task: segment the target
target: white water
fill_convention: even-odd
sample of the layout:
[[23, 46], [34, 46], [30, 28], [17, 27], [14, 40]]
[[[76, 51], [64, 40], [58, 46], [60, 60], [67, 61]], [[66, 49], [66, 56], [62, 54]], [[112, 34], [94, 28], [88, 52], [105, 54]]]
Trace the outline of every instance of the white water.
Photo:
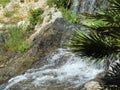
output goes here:
[[[64, 88], [68, 88], [68, 86], [72, 85], [72, 87], [76, 87], [81, 85], [87, 81], [95, 77], [96, 74], [102, 71], [102, 69], [98, 69], [91, 63], [89, 63], [85, 60], [81, 59], [81, 58], [74, 55], [70, 53], [63, 49], [58, 49], [57, 51], [52, 53], [47, 59], [47, 64], [41, 67], [36, 69], [32, 69], [28, 70], [25, 74], [17, 76], [9, 80], [8, 83], [7, 87], [3, 90], [10, 90], [8, 89], [14, 85], [14, 86], [20, 82], [24, 81], [31, 85], [35, 87], [43, 87], [41, 86], [49, 87], [53, 87], [59, 84], [64, 84], [64, 85], [69, 83], [69, 85], [64, 87]], [[24, 86], [26, 85], [22, 86], [23, 89], [21, 90], [26, 90]], [[44, 90], [48, 90], [50, 89], [46, 89]], [[30, 82], [27, 82], [28, 80]], [[43, 90], [45, 89], [40, 89]], [[51, 82], [53, 83], [50, 83]]]
[[94, 11], [100, 8], [106, 7], [105, 4], [106, 6], [107, 2], [106, 0], [73, 0], [73, 5], [72, 3], [71, 9], [75, 11], [75, 12], [86, 13], [90, 13], [90, 14], [94, 13]]
[[86, 0], [88, 1], [82, 0], [80, 10], [81, 13], [85, 12], [92, 13], [93, 12], [95, 8], [94, 8], [96, 0]]
[[71, 9], [76, 12], [78, 12], [79, 2], [79, 0], [73, 0], [73, 5], [72, 3]]

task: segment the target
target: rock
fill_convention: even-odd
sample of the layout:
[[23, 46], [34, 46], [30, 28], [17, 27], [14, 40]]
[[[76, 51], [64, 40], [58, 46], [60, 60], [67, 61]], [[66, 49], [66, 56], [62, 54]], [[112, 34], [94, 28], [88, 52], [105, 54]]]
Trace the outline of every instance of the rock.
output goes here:
[[103, 80], [103, 78], [105, 78], [106, 73], [104, 71], [102, 72], [98, 74], [97, 74], [95, 78], [87, 82], [78, 88], [78, 90], [105, 90], [105, 84]]
[[86, 90], [103, 90], [103, 89], [100, 84], [99, 82], [95, 81], [89, 81], [91, 82], [87, 82], [84, 86]]
[[[48, 54], [56, 49], [61, 47], [64, 41], [66, 40], [67, 36], [69, 36], [71, 32], [70, 30], [71, 28], [69, 24], [65, 22], [61, 15], [61, 13], [57, 10], [53, 8], [48, 10], [52, 10], [48, 12], [53, 12], [52, 14], [52, 18], [49, 19], [51, 20], [42, 20], [44, 21], [42, 25], [41, 24], [39, 28], [39, 23], [36, 27], [35, 33], [32, 34], [28, 40], [29, 41], [32, 43], [31, 47], [23, 53], [15, 52], [15, 54], [12, 54], [12, 55], [6, 63], [5, 67], [1, 68], [0, 69], [0, 83], [2, 83], [6, 81], [12, 77], [25, 72], [28, 69], [38, 60], [39, 60], [43, 57], [44, 57]], [[45, 17], [47, 16], [49, 15], [45, 15]]]
[[0, 44], [4, 42], [4, 31], [0, 31]]
[[0, 14], [2, 14], [4, 10], [3, 6], [1, 4], [0, 6]]
[[[76, 89], [72, 87], [65, 89], [65, 85], [49, 86], [44, 86], [44, 85], [40, 87], [29, 84], [27, 83], [30, 81], [26, 82], [23, 81], [23, 82], [17, 84], [9, 88], [9, 90], [76, 90]], [[46, 85], [48, 85], [47, 83]], [[26, 86], [27, 86], [27, 87], [26, 88]]]
[[[11, 0], [11, 2], [6, 5], [4, 9], [1, 5], [0, 8], [0, 23], [7, 25], [8, 24], [14, 24], [21, 21], [28, 19], [29, 15], [29, 10], [32, 9], [40, 8], [45, 9], [47, 7], [46, 0], [42, 0], [38, 1], [37, 2], [33, 0], [29, 1], [30, 0], [25, 0], [25, 3], [20, 3], [20, 0]], [[6, 17], [4, 14], [7, 12], [8, 12], [12, 15], [10, 17]]]

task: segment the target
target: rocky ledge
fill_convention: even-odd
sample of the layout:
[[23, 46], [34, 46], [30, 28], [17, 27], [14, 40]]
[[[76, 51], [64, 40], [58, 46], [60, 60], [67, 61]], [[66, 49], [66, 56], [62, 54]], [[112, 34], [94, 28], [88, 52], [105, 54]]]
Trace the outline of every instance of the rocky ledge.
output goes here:
[[[58, 9], [54, 8], [48, 8], [46, 5], [44, 12], [42, 16], [43, 18], [43, 22], [44, 23], [40, 24], [39, 23], [35, 26], [34, 33], [31, 34], [27, 40], [32, 43], [31, 47], [24, 52], [25, 53], [13, 52], [13, 53], [9, 51], [7, 56], [3, 56], [0, 59], [2, 62], [1, 62], [0, 71], [0, 81], [1, 85], [3, 83], [12, 77], [17, 75], [23, 73], [32, 66], [33, 62], [34, 63], [41, 58], [45, 56], [54, 50], [61, 46], [66, 39], [66, 37], [70, 35], [70, 29], [72, 29], [72, 28], [67, 22], [66, 23], [62, 17], [61, 13]], [[0, 43], [1, 42], [4, 40], [0, 39]], [[8, 54], [9, 55], [11, 56], [8, 57]], [[1, 34], [0, 37], [2, 37]], [[5, 61], [4, 64], [3, 61], [4, 61]]]

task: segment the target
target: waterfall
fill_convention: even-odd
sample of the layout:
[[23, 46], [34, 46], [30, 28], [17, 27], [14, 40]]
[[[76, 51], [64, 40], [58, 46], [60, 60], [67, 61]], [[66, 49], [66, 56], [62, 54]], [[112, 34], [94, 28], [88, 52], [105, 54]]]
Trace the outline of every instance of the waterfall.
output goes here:
[[97, 0], [85, 0], [87, 1], [83, 0], [81, 2], [80, 12], [82, 13], [85, 12], [92, 13], [94, 11], [95, 1]]
[[86, 13], [86, 12], [91, 14], [92, 13], [96, 12], [95, 11], [95, 10], [105, 7], [104, 5], [108, 4], [106, 2], [108, 1], [104, 0], [73, 0], [73, 4], [71, 5], [71, 9], [75, 11], [76, 12], [82, 13]]
[[80, 6], [80, 12], [82, 13], [87, 12], [88, 13], [92, 13], [93, 12], [95, 8], [95, 4], [96, 0], [85, 0], [87, 1], [83, 0], [82, 0]]
[[[99, 68], [91, 62], [91, 63], [86, 61], [88, 61], [88, 58], [82, 58], [73, 54], [72, 54], [65, 49], [60, 48], [58, 49], [47, 56], [42, 60], [41, 60], [35, 64], [32, 68], [28, 70], [23, 74], [17, 76], [10, 79], [6, 85], [4, 86], [7, 86], [3, 89], [0, 88], [0, 90], [76, 90], [78, 87], [91, 79], [95, 78], [96, 74], [97, 74], [103, 71], [103, 69]], [[98, 6], [106, 0], [73, 0], [73, 5], [72, 3], [71, 9], [72, 9], [76, 12], [85, 13], [83, 12], [94, 13], [97, 8], [101, 8], [102, 4], [101, 6]]]
[[73, 0], [73, 4], [71, 5], [71, 9], [76, 12], [78, 12], [79, 2], [79, 0]]
[[[25, 74], [17, 76], [13, 78], [8, 81], [8, 86], [3, 90], [8, 90], [10, 89], [8, 88], [12, 88], [12, 89], [9, 90], [14, 90], [14, 87], [18, 88], [17, 84], [18, 85], [20, 84], [19, 88], [21, 88], [17, 90], [26, 90], [25, 88], [35, 87], [31, 90], [64, 90], [69, 90], [69, 88], [75, 88], [81, 85], [87, 81], [95, 77], [96, 74], [102, 71], [102, 69], [97, 69], [95, 65], [92, 64], [94, 63], [89, 63], [84, 60], [83, 59], [68, 52], [64, 49], [58, 49], [50, 55], [46, 57], [46, 64], [42, 66], [28, 70]], [[63, 89], [58, 89], [58, 88], [62, 88]], [[47, 89], [50, 88], [52, 89]], [[38, 88], [40, 89], [37, 89]]]

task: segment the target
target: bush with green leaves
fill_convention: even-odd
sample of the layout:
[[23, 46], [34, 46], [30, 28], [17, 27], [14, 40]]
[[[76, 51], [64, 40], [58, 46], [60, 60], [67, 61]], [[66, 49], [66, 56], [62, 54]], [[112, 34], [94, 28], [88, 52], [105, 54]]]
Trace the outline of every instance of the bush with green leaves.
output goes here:
[[15, 12], [6, 10], [4, 13], [4, 16], [7, 17], [11, 17], [14, 13]]
[[29, 13], [30, 13], [29, 19], [31, 27], [34, 27], [37, 23], [40, 19], [41, 21], [41, 16], [40, 16], [43, 12], [44, 11], [40, 8], [36, 8], [38, 9], [30, 9]]
[[70, 23], [77, 23], [78, 21], [78, 16], [74, 11], [66, 9], [61, 7], [60, 10], [61, 11], [64, 18], [64, 19]]
[[78, 17], [77, 13], [73, 12], [75, 11], [69, 10], [69, 9], [72, 2], [72, 0], [47, 0], [47, 4], [50, 6], [52, 6], [56, 5], [57, 7], [57, 9], [58, 7], [60, 11], [61, 11], [64, 18], [64, 19], [70, 23], [74, 23], [78, 22]]
[[6, 4], [10, 2], [10, 0], [0, 0], [0, 4], [4, 7], [6, 6]]
[[5, 46], [9, 48], [9, 50], [13, 51], [17, 51], [18, 50], [22, 52], [26, 50], [26, 49], [30, 47], [30, 43], [25, 41], [25, 34], [26, 30], [24, 26], [25, 25], [19, 25], [21, 26], [16, 25], [15, 26], [11, 26], [9, 29], [10, 31], [9, 32], [9, 36], [8, 40], [5, 41]]
[[55, 4], [59, 9], [60, 7], [69, 8], [70, 4], [71, 4], [71, 0], [47, 0], [47, 4], [50, 6], [54, 6]]

